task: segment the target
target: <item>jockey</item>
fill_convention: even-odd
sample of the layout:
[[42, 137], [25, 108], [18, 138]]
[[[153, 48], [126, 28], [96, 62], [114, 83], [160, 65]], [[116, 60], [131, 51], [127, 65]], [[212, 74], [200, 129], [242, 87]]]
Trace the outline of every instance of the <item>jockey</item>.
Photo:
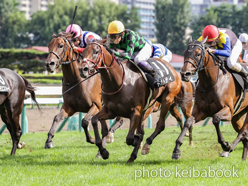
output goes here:
[[151, 74], [154, 78], [154, 84], [158, 83], [159, 78], [157, 73], [155, 72], [153, 68], [147, 61], [150, 57], [152, 53], [152, 51], [150, 45], [145, 41], [144, 37], [141, 36], [137, 33], [131, 30], [125, 29], [125, 28], [122, 22], [115, 20], [110, 23], [108, 27], [108, 35], [110, 39], [110, 48], [124, 50], [124, 52], [113, 51], [114, 55], [115, 55], [122, 58], [130, 60], [131, 59], [141, 68], [145, 71]]
[[201, 41], [208, 37], [206, 43], [207, 45], [215, 47], [215, 49], [209, 48], [208, 49], [209, 52], [221, 56], [228, 57], [227, 62], [228, 69], [229, 68], [237, 72], [243, 76], [246, 77], [248, 76], [248, 72], [238, 63], [237, 63], [239, 56], [239, 55], [242, 51], [242, 43], [232, 31], [226, 28], [217, 28], [217, 27], [213, 25], [209, 25], [204, 28], [202, 32], [202, 36], [197, 41]]
[[244, 51], [243, 62], [244, 60], [247, 64], [248, 62], [248, 35], [246, 33], [242, 33], [239, 37], [239, 39], [242, 43], [242, 47]]
[[74, 50], [79, 52], [82, 53], [84, 49], [87, 45], [87, 44], [96, 39], [99, 40], [101, 40], [101, 37], [98, 35], [92, 32], [88, 31], [83, 31], [80, 26], [76, 24], [71, 24], [73, 25], [69, 25], [66, 30], [67, 33], [72, 33], [73, 35], [73, 42], [75, 46], [73, 46], [73, 48]]
[[147, 42], [152, 48], [152, 53], [151, 58], [159, 58], [164, 60], [168, 62], [170, 62], [172, 58], [172, 54], [170, 50], [162, 44], [156, 43], [157, 44], [153, 44], [150, 40], [146, 39], [145, 39]]

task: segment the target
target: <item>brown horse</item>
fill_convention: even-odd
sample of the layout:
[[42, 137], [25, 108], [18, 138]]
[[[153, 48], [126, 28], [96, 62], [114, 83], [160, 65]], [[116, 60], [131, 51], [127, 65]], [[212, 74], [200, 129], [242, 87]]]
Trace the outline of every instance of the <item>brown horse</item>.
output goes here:
[[[102, 83], [102, 96], [104, 105], [100, 112], [92, 117], [92, 123], [94, 130], [97, 145], [102, 156], [106, 160], [109, 156], [108, 151], [102, 146], [102, 142], [100, 138], [97, 124], [99, 119], [101, 121], [103, 120], [112, 119], [117, 116], [121, 116], [130, 119], [130, 126], [128, 134], [126, 138], [126, 144], [135, 146], [131, 156], [127, 162], [132, 162], [137, 158], [137, 154], [141, 141], [143, 140], [144, 130], [141, 124], [143, 120], [144, 115], [143, 111], [145, 108], [150, 94], [150, 90], [147, 84], [135, 66], [131, 63], [127, 61], [121, 63], [115, 60], [115, 57], [111, 53], [107, 46], [103, 46], [107, 40], [102, 40], [104, 41], [90, 43], [84, 50], [83, 55], [84, 59], [79, 68], [82, 75], [86, 64], [92, 69], [97, 67], [101, 75]], [[159, 59], [162, 63], [166, 63], [166, 65], [170, 70], [175, 78], [175, 81], [169, 83], [155, 90], [151, 100], [151, 104], [157, 101], [161, 103], [161, 110], [158, 123], [157, 123], [155, 131], [149, 139], [149, 144], [151, 144], [153, 139], [162, 131], [164, 130], [165, 124], [165, 117], [171, 106], [174, 102], [174, 98], [179, 92], [181, 88], [181, 83], [180, 78], [172, 66], [168, 63]], [[102, 127], [102, 133], [103, 137], [107, 135], [109, 131]], [[135, 129], [136, 131], [136, 135], [134, 135]]]
[[[248, 146], [246, 134], [248, 119], [247, 115], [244, 123], [243, 123], [246, 112], [247, 114], [248, 99], [247, 95], [239, 110], [234, 114], [235, 107], [238, 101], [241, 96], [242, 90], [240, 86], [229, 71], [224, 75], [225, 71], [220, 69], [222, 66], [220, 60], [219, 62], [215, 60], [216, 58], [213, 54], [209, 53], [205, 46], [206, 39], [201, 42], [198, 41], [190, 42], [187, 49], [184, 53], [184, 65], [181, 71], [182, 79], [189, 82], [190, 76], [198, 71], [199, 81], [196, 88], [195, 99], [195, 104], [193, 108], [192, 116], [186, 120], [184, 127], [180, 135], [176, 141], [176, 146], [173, 152], [172, 158], [177, 159], [181, 157], [180, 147], [182, 144], [183, 138], [188, 128], [199, 121], [203, 120], [207, 117], [213, 117], [213, 123], [216, 129], [218, 137], [218, 141], [221, 145], [224, 152], [220, 155], [228, 157], [230, 153], [240, 140], [244, 143], [243, 158], [245, 161], [247, 154], [247, 150]], [[232, 145], [227, 142], [225, 142], [220, 130], [219, 125], [219, 121], [231, 121], [235, 130], [239, 135]]]
[[[73, 52], [70, 42], [72, 35], [67, 33], [62, 32], [57, 35], [53, 35], [53, 39], [51, 41], [48, 46], [49, 50], [49, 54], [46, 60], [46, 67], [49, 72], [53, 72], [58, 66], [62, 65], [63, 78], [63, 82], [62, 86], [63, 98], [64, 102], [59, 113], [54, 118], [53, 123], [50, 130], [48, 134], [48, 138], [45, 144], [45, 148], [53, 148], [52, 138], [54, 137], [55, 130], [58, 123], [68, 117], [72, 116], [74, 113], [79, 112], [87, 113], [84, 117], [82, 121], [82, 126], [86, 135], [86, 141], [93, 144], [94, 142], [94, 138], [90, 136], [90, 135], [87, 129], [89, 122], [93, 115], [99, 112], [102, 107], [101, 90], [101, 80], [98, 75], [94, 76], [86, 81], [80, 83], [83, 79], [80, 75], [78, 69], [77, 60], [80, 60], [80, 56]], [[103, 127], [106, 127], [106, 121], [101, 121]], [[117, 121], [120, 121], [120, 118], [117, 118]], [[78, 84], [77, 86], [74, 85]], [[75, 86], [74, 88], [71, 87]]]
[[12, 148], [11, 155], [15, 155], [16, 150], [20, 139], [22, 134], [22, 133], [19, 122], [19, 118], [23, 108], [25, 93], [26, 90], [30, 93], [31, 97], [34, 101], [38, 107], [39, 111], [40, 109], [38, 102], [37, 104], [35, 93], [34, 91], [35, 89], [25, 78], [16, 73], [11, 70], [5, 68], [1, 68], [3, 69], [0, 69], [0, 74], [6, 81], [6, 83], [10, 89], [10, 91], [8, 92], [0, 92], [0, 112], [2, 120], [6, 125], [8, 130], [10, 133], [12, 140], [13, 144]]

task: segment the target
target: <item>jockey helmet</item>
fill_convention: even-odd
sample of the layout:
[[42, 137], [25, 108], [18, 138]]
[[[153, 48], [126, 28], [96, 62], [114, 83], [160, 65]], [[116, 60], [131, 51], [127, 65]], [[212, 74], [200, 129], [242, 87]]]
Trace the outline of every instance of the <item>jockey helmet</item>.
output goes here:
[[215, 40], [219, 37], [219, 31], [217, 27], [213, 25], [208, 25], [203, 29], [202, 34], [203, 39], [205, 39], [208, 35], [208, 38], [206, 42], [211, 42]]
[[79, 37], [81, 34], [82, 36], [82, 30], [80, 26], [76, 24], [70, 24], [66, 29], [66, 33], [70, 33], [74, 34], [74, 38]]
[[239, 40], [242, 42], [247, 42], [248, 40], [248, 35], [245, 33], [243, 33], [239, 36]]
[[122, 22], [116, 20], [114, 21], [113, 21], [109, 24], [108, 29], [108, 34], [119, 34], [125, 31], [125, 28]]

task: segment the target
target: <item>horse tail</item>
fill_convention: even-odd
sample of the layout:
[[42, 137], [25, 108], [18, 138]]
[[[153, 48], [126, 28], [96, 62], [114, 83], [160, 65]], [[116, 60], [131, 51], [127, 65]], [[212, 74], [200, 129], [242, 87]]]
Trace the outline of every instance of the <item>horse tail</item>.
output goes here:
[[20, 75], [24, 81], [25, 83], [26, 89], [30, 94], [32, 99], [35, 103], [37, 106], [39, 110], [40, 112], [41, 110], [40, 106], [36, 99], [36, 95], [35, 92], [36, 88], [31, 85], [31, 84], [27, 79]]

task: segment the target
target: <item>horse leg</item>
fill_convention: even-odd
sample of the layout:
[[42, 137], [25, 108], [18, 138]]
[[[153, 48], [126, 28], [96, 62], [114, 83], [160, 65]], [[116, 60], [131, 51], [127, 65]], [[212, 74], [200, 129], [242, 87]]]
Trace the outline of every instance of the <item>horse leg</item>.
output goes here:
[[141, 153], [144, 155], [148, 154], [150, 150], [150, 146], [157, 135], [161, 133], [164, 130], [165, 126], [165, 118], [168, 112], [171, 105], [171, 103], [174, 98], [175, 97], [171, 96], [167, 95], [169, 96], [164, 96], [163, 98], [165, 97], [164, 101], [163, 99], [161, 105], [161, 109], [159, 119], [156, 125], [155, 131], [153, 132], [151, 136], [146, 139], [146, 142], [143, 147]]
[[19, 141], [22, 134], [21, 128], [19, 122], [19, 118], [22, 108], [22, 104], [20, 108], [15, 108], [15, 110], [13, 109], [12, 108], [9, 103], [6, 103], [5, 105], [7, 109], [5, 113], [6, 114], [1, 115], [4, 122], [7, 122], [8, 130], [11, 130], [11, 135], [13, 144], [12, 148], [11, 155], [15, 155], [15, 154]]
[[[181, 105], [181, 109], [185, 118], [188, 119], [190, 116], [191, 118], [191, 112], [193, 104], [192, 98], [190, 101], [187, 101], [187, 99], [185, 104], [184, 102], [182, 107]], [[193, 125], [192, 124], [189, 128], [189, 136], [188, 134], [189, 138], [189, 145], [192, 146], [193, 146], [192, 133], [193, 129]], [[187, 132], [186, 135], [187, 137]]]
[[[102, 131], [101, 129], [102, 135], [102, 147], [105, 148], [106, 142], [106, 138], [108, 134], [108, 130], [107, 123], [105, 120], [100, 120]], [[96, 158], [101, 158], [102, 157], [100, 152], [99, 150], [96, 156]]]
[[201, 120], [206, 118], [205, 114], [202, 112], [200, 112], [200, 109], [195, 105], [193, 109], [192, 117], [191, 115], [185, 122], [182, 130], [177, 140], [176, 141], [176, 145], [173, 151], [172, 158], [173, 159], [179, 159], [181, 156], [180, 146], [182, 145], [183, 139], [186, 133], [191, 126], [195, 123], [196, 123]]
[[248, 137], [246, 136], [242, 142], [244, 147], [243, 148], [242, 160], [245, 161], [246, 161], [247, 156], [248, 144]]
[[92, 138], [90, 134], [89, 133], [88, 128], [89, 122], [92, 117], [93, 116], [99, 112], [99, 110], [97, 106], [95, 105], [93, 105], [89, 110], [88, 112], [83, 119], [81, 124], [84, 130], [86, 137], [86, 141], [89, 143], [94, 144], [95, 142], [95, 140], [93, 136]]
[[[128, 134], [126, 138], [126, 142], [128, 146], [129, 145], [136, 146], [138, 144], [135, 142], [139, 141], [136, 139], [135, 141], [135, 138], [134, 133], [140, 123], [139, 123], [141, 119], [141, 115], [139, 110], [138, 109], [134, 109], [134, 112], [130, 118], [130, 125]], [[138, 134], [135, 136], [138, 137], [137, 135], [140, 135]]]
[[226, 120], [230, 121], [232, 117], [231, 115], [230, 108], [228, 107], [224, 107], [224, 108], [214, 115], [213, 116], [213, 121], [212, 121], [216, 129], [217, 134], [218, 138], [218, 141], [221, 145], [223, 150], [225, 151], [229, 151], [231, 147], [231, 145], [227, 142], [224, 141], [224, 137], [223, 137], [221, 132], [220, 129], [219, 124], [221, 120]]
[[123, 118], [121, 117], [117, 117], [116, 120], [115, 124], [109, 129], [109, 132], [107, 136], [106, 137], [106, 141], [107, 143], [111, 143], [114, 142], [114, 135], [115, 131], [123, 125]]
[[[247, 148], [247, 137], [248, 119], [248, 115], [246, 115], [246, 118], [244, 122], [244, 117], [245, 115], [241, 116], [243, 117], [239, 117], [239, 118], [236, 122], [236, 118], [234, 117], [233, 116], [232, 122], [234, 129], [238, 132], [238, 136], [237, 137], [231, 145], [231, 149], [230, 147], [229, 151], [223, 151], [221, 154], [221, 156], [225, 157], [229, 157], [230, 152], [234, 151], [233, 150], [241, 140], [243, 143], [243, 155], [242, 159], [244, 160], [246, 160]], [[240, 128], [241, 126], [241, 130]], [[245, 155], [245, 159], [244, 158]]]
[[137, 158], [137, 154], [140, 147], [141, 143], [143, 139], [144, 133], [144, 128], [143, 121], [140, 121], [140, 123], [137, 128], [136, 133], [139, 135], [134, 137], [137, 138], [137, 144], [134, 148], [132, 153], [128, 161], [127, 162], [127, 163], [131, 163]]
[[[108, 111], [108, 110], [104, 105], [101, 110], [94, 116], [92, 117], [91, 122], [94, 130], [95, 138], [95, 143], [96, 145], [99, 149], [101, 155], [103, 159], [108, 159], [109, 157], [109, 152], [104, 148], [102, 144], [103, 144], [99, 134], [98, 125], [98, 120], [103, 120], [112, 119], [116, 116], [109, 112]], [[106, 126], [102, 127], [102, 134], [105, 135], [105, 133], [104, 133], [107, 127], [106, 123], [105, 121], [105, 125], [103, 122], [102, 124]]]
[[61, 121], [74, 114], [75, 113], [71, 110], [67, 110], [70, 108], [68, 107], [67, 107], [63, 104], [59, 113], [60, 114], [57, 114], [54, 118], [52, 125], [48, 134], [48, 137], [45, 144], [45, 149], [48, 149], [53, 147], [53, 144], [52, 139], [54, 136], [55, 131], [58, 123]]

